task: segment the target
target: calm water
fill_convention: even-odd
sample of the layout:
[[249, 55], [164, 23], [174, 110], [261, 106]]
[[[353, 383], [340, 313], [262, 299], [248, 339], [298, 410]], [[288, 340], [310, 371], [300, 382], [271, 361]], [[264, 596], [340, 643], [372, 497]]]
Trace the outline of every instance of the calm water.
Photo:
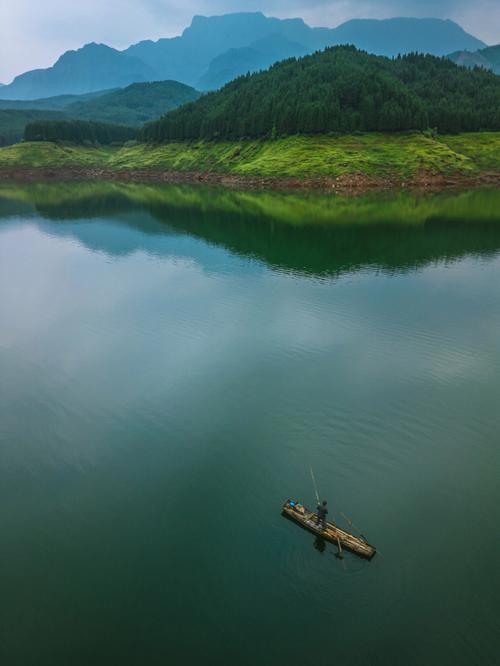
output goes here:
[[[500, 517], [500, 190], [435, 196], [343, 199], [126, 185], [65, 185], [0, 186], [0, 660], [7, 666], [192, 664], [355, 665], [493, 665], [500, 649], [499, 521]], [[348, 555], [344, 560], [280, 516], [280, 504], [291, 495], [313, 505], [310, 464], [336, 518], [343, 510], [381, 551], [370, 564]]]

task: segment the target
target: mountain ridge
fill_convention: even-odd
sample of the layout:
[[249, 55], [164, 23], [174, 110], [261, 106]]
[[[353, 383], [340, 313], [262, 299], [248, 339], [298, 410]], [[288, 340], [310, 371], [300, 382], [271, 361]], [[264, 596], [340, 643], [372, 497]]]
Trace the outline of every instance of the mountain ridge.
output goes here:
[[2, 87], [0, 97], [4, 99], [32, 99], [43, 97], [50, 97], [65, 94], [83, 94], [110, 88], [120, 88], [136, 82], [145, 82], [154, 78], [154, 71], [145, 63], [108, 46], [92, 42], [76, 50], [68, 51], [61, 55], [51, 68], [32, 70], [16, 77], [11, 84]]
[[[32, 70], [16, 77], [13, 82], [1, 88], [0, 99], [32, 99], [60, 94], [79, 94], [107, 88], [123, 87], [132, 83], [160, 80], [174, 80], [195, 87], [201, 82], [208, 86], [216, 85], [206, 80], [213, 60], [227, 54], [232, 49], [244, 49], [274, 34], [311, 52], [342, 43], [349, 43], [375, 54], [391, 56], [416, 51], [439, 55], [466, 50], [474, 51], [486, 47], [484, 43], [450, 20], [402, 18], [382, 19], [353, 19], [334, 28], [310, 27], [301, 18], [281, 19], [266, 16], [261, 12], [242, 12], [208, 17], [196, 15], [180, 36], [156, 40], [144, 40], [119, 51], [103, 44], [89, 43], [79, 49], [62, 54], [51, 68]], [[250, 68], [272, 64], [259, 49], [250, 60]], [[248, 53], [232, 53], [243, 69], [249, 64]], [[230, 75], [236, 76], [247, 71], [232, 68]], [[278, 58], [293, 56], [293, 52], [279, 52]], [[222, 85], [226, 80], [218, 80], [217, 85]]]

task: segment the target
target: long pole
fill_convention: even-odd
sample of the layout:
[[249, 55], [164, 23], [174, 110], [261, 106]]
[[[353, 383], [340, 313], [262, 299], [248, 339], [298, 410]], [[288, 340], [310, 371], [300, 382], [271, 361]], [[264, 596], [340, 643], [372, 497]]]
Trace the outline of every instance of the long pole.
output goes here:
[[310, 472], [313, 483], [315, 494], [317, 501], [318, 504], [320, 504], [320, 499], [314, 474], [312, 467], [311, 465], [310, 468]]
[[340, 513], [349, 524], [350, 527], [353, 528], [360, 533], [361, 538], [365, 541], [367, 541], [366, 540], [364, 536], [360, 531], [346, 515], [342, 512], [340, 512]]

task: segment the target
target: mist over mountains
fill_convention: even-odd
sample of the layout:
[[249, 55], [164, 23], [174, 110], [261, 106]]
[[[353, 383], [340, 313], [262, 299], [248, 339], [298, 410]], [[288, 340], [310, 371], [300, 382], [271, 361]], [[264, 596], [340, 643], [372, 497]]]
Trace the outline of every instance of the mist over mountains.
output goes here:
[[500, 74], [500, 45], [489, 47], [472, 52], [467, 50], [455, 52], [449, 55], [449, 58], [458, 65], [469, 68], [479, 67], [490, 70], [497, 74]]
[[77, 50], [65, 52], [51, 68], [29, 71], [15, 78], [12, 84], [1, 86], [0, 99], [28, 100], [59, 95], [87, 93], [104, 89], [121, 88], [136, 82], [145, 82], [170, 79], [204, 90], [216, 89], [239, 75], [267, 68], [276, 61], [305, 55], [329, 46], [350, 44], [374, 54], [392, 56], [413, 52], [429, 53], [440, 56], [458, 52], [474, 52], [484, 49], [486, 45], [450, 20], [401, 18], [381, 20], [358, 19], [349, 21], [335, 28], [311, 28], [301, 19], [276, 19], [258, 12], [230, 14], [212, 17], [195, 16], [190, 26], [178, 37], [139, 42], [121, 52], [103, 44], [88, 44]]

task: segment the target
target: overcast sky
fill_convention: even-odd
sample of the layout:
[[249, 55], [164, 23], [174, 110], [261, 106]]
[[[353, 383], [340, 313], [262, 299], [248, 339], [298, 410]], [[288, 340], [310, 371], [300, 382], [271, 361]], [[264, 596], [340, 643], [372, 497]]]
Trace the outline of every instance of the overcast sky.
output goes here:
[[450, 18], [458, 22], [468, 31], [490, 44], [500, 43], [500, 0], [369, 0], [122, 0], [0, 0], [0, 82], [7, 83], [16, 75], [30, 69], [50, 66], [62, 52], [79, 47], [88, 41], [102, 42], [117, 48], [123, 48], [142, 39], [155, 39], [179, 34], [190, 22], [194, 14], [212, 15], [235, 11], [262, 11], [266, 14], [281, 17], [301, 16], [311, 25], [333, 27], [346, 20], [359, 17], [382, 18], [397, 16], [408, 16]]

